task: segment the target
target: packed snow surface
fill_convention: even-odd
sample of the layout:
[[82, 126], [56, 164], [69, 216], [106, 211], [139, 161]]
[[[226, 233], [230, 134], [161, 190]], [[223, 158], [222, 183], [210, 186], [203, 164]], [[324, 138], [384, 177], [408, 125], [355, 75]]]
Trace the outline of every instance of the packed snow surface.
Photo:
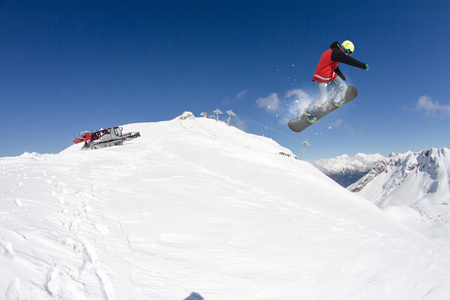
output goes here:
[[341, 187], [307, 162], [295, 160], [289, 151], [268, 138], [247, 134], [221, 122], [185, 114], [180, 118], [165, 122], [124, 125], [124, 131], [141, 131], [141, 137], [116, 147], [81, 151], [81, 145], [74, 145], [56, 155], [27, 154], [0, 159], [0, 230], [1, 246], [0, 299], [184, 299], [194, 292], [209, 299], [450, 299], [450, 254], [417, 232], [409, 229], [362, 197]]

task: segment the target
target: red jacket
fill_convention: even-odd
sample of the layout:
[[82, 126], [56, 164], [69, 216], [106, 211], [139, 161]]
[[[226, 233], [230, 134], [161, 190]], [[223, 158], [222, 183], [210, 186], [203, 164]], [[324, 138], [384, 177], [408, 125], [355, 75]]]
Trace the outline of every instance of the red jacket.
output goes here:
[[346, 80], [345, 76], [341, 72], [338, 67], [338, 63], [340, 62], [364, 69], [366, 64], [359, 61], [351, 57], [346, 55], [343, 51], [342, 46], [338, 42], [334, 42], [330, 45], [330, 49], [322, 53], [321, 58], [317, 66], [312, 80], [322, 82], [328, 82], [335, 79], [339, 75], [342, 79]]
[[338, 75], [337, 75], [334, 70], [338, 68], [338, 64], [337, 60], [336, 62], [331, 60], [332, 49], [330, 49], [321, 54], [321, 58], [317, 66], [312, 81], [328, 82], [335, 79]]

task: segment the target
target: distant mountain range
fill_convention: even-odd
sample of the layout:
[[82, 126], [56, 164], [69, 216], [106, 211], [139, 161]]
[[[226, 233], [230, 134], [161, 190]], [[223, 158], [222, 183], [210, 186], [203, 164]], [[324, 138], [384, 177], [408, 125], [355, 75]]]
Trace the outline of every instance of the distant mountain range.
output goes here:
[[[404, 205], [415, 208], [421, 211], [436, 222], [445, 222], [450, 221], [450, 214], [442, 215], [442, 207], [447, 207], [450, 203], [450, 150], [446, 148], [434, 148], [415, 153], [411, 152], [393, 155], [383, 160], [379, 161], [369, 173], [357, 182], [348, 187], [351, 192], [357, 192], [382, 208], [394, 205]], [[437, 209], [431, 209], [432, 206]]]
[[359, 153], [355, 156], [342, 155], [335, 158], [316, 160], [318, 161], [310, 161], [315, 167], [344, 187], [346, 187], [357, 181], [365, 175], [375, 166], [378, 161], [385, 159], [385, 157], [379, 154], [365, 154]]
[[358, 154], [355, 158], [344, 155], [336, 158], [311, 162], [323, 172], [344, 186], [357, 176], [362, 176], [359, 180], [348, 186], [347, 189], [364, 197], [407, 226], [416, 230], [450, 251], [450, 150], [446, 148], [433, 148], [419, 152], [393, 153], [384, 159], [381, 155], [370, 155]]

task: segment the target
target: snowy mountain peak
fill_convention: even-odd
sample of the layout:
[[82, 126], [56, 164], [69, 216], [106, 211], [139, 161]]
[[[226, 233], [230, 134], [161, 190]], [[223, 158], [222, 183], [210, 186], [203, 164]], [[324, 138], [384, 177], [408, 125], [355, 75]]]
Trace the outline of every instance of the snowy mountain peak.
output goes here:
[[346, 173], [363, 172], [369, 171], [376, 163], [378, 161], [384, 158], [381, 154], [365, 154], [359, 153], [353, 157], [345, 154], [334, 158], [324, 159], [319, 160], [310, 162], [320, 170], [326, 174], [336, 174], [340, 173], [342, 174]]
[[355, 182], [371, 170], [375, 163], [384, 157], [379, 154], [365, 154], [359, 153], [353, 157], [345, 154], [334, 158], [324, 159], [316, 161], [311, 161], [309, 162], [318, 168], [318, 169], [344, 187], [346, 187]]
[[433, 148], [429, 150], [425, 150], [417, 153], [409, 152], [402, 154], [392, 154], [387, 158], [378, 162], [368, 174], [358, 182], [348, 188], [354, 192], [359, 192], [379, 175], [385, 173], [392, 173], [389, 177], [390, 180], [383, 185], [383, 194], [387, 194], [398, 186], [402, 184], [408, 176], [412, 174], [416, 176], [427, 176], [431, 181], [431, 185], [423, 188], [430, 193], [436, 193], [438, 188], [449, 189], [445, 184], [439, 185], [437, 180], [441, 180], [447, 178], [449, 173], [450, 157], [449, 149], [445, 148]]
[[187, 111], [185, 112], [181, 115], [174, 119], [179, 120], [190, 120], [188, 119], [192, 120], [195, 119], [195, 115], [191, 112]]
[[430, 237], [437, 243], [450, 250], [450, 230], [447, 225], [450, 221], [450, 150], [446, 148], [433, 148], [416, 153], [410, 152], [402, 154], [393, 154], [378, 163], [367, 175], [351, 186], [348, 189], [364, 197], [410, 227], [415, 229]]

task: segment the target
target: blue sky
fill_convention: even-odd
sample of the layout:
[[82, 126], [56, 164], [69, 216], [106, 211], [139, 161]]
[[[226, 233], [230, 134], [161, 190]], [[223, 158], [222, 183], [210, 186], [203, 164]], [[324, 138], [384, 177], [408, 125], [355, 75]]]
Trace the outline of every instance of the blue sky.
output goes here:
[[[450, 67], [449, 50], [450, 42], [447, 23], [450, 7], [449, 1], [164, 1], [23, 1], [0, 1], [0, 104], [0, 120], [3, 136], [0, 146], [0, 156], [16, 156], [25, 152], [56, 153], [68, 147], [80, 131], [138, 122], [154, 122], [172, 119], [186, 111], [212, 113], [215, 109], [232, 110], [237, 114], [232, 123], [251, 133], [267, 136], [300, 155], [305, 139], [310, 143], [303, 158], [311, 160], [361, 152], [387, 155], [391, 152], [417, 151], [434, 147], [449, 147], [450, 117], [449, 90], [446, 83]], [[317, 96], [316, 86], [311, 79], [321, 54], [334, 40], [341, 41], [350, 39], [356, 47], [353, 57], [370, 65], [370, 72], [341, 64], [340, 68], [352, 84], [359, 88], [359, 96], [353, 103], [339, 109], [301, 133], [292, 133], [285, 123], [300, 107]]]

